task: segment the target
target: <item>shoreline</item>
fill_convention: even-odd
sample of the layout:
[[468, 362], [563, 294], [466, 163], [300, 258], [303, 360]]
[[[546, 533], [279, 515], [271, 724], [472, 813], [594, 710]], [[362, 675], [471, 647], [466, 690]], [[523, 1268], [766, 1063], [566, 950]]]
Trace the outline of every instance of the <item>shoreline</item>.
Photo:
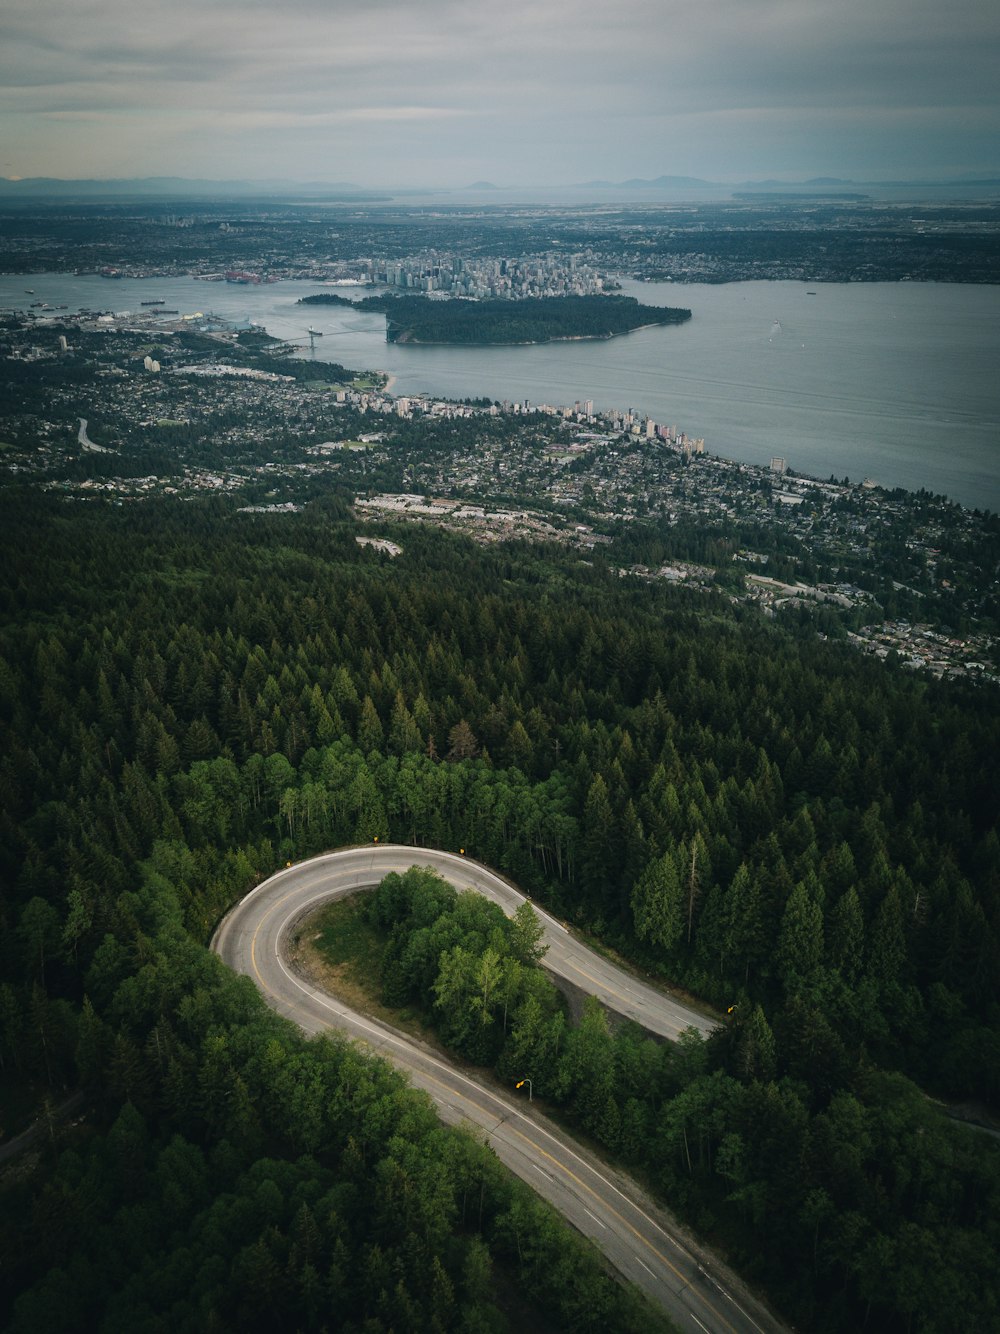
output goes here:
[[392, 346], [444, 347], [449, 348], [496, 348], [542, 346], [555, 342], [578, 341], [610, 341], [615, 338], [623, 337], [642, 330], [682, 325], [689, 322], [690, 318], [683, 321], [653, 321], [628, 329], [601, 334], [555, 335], [545, 338], [526, 340], [486, 342], [465, 341], [461, 342], [430, 340], [425, 340], [416, 338], [392, 340]]
[[[946, 495], [964, 507], [1000, 513], [994, 439], [989, 434], [997, 396], [973, 381], [974, 402], [949, 378], [913, 410], [913, 376], [905, 372], [874, 388], [872, 374], [843, 385], [845, 398], [813, 397], [805, 405], [770, 373], [781, 355], [810, 368], [813, 342], [806, 353], [783, 314], [788, 338], [761, 353], [758, 392], [745, 395], [738, 384], [743, 358], [732, 363], [713, 345], [707, 350], [714, 383], [703, 384], [701, 359], [695, 364], [688, 350], [689, 342], [705, 343], [717, 321], [759, 312], [761, 339], [790, 301], [809, 308], [811, 322], [829, 310], [859, 333], [850, 346], [869, 346], [873, 310], [915, 322], [921, 356], [947, 336], [946, 353], [953, 363], [952, 344], [996, 348], [997, 286], [930, 282], [825, 283], [816, 297], [805, 298], [802, 282], [749, 281], [730, 284], [625, 284], [640, 299], [695, 307], [695, 317], [666, 342], [653, 338], [627, 346], [569, 349], [556, 342], [526, 350], [423, 346], [428, 356], [385, 357], [384, 333], [369, 327], [355, 335], [363, 351], [352, 360], [359, 368], [390, 360], [408, 391], [464, 399], [488, 393], [494, 399], [592, 398], [604, 407], [634, 402], [658, 421], [684, 420], [719, 456], [758, 464], [782, 454], [793, 468], [820, 478], [871, 476], [887, 486]], [[128, 298], [119, 285], [101, 278], [42, 270], [0, 278], [0, 303], [30, 319], [26, 288], [32, 288], [31, 301], [68, 302], [71, 310], [45, 313], [48, 321], [106, 309], [111, 289], [122, 306], [162, 292], [171, 305], [198, 310], [196, 291], [205, 287], [183, 275], [168, 275], [154, 287], [127, 280]], [[291, 306], [271, 309], [271, 290], [219, 285], [224, 315], [235, 322], [249, 315], [259, 322], [285, 321], [289, 334], [301, 328]], [[314, 360], [352, 363], [343, 338], [317, 339]], [[874, 399], [892, 390], [889, 414], [867, 415]], [[947, 434], [947, 452], [928, 444], [927, 428]], [[283, 284], [283, 303], [302, 294], [300, 282]], [[840, 348], [833, 344], [830, 374], [838, 371]], [[536, 353], [544, 374], [540, 383], [534, 369]]]

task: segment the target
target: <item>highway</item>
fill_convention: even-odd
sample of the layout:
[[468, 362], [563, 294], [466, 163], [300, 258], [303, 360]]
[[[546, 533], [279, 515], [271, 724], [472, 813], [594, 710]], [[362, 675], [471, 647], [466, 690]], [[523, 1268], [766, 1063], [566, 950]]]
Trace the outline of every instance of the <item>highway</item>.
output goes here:
[[[312, 1035], [333, 1027], [363, 1042], [408, 1074], [412, 1084], [428, 1093], [445, 1123], [468, 1122], [481, 1129], [497, 1156], [596, 1244], [617, 1271], [658, 1303], [682, 1330], [721, 1334], [765, 1334], [786, 1329], [707, 1251], [676, 1235], [669, 1218], [627, 1176], [604, 1165], [515, 1093], [503, 1095], [390, 1027], [359, 1014], [298, 976], [285, 961], [285, 946], [297, 923], [322, 903], [376, 885], [388, 872], [402, 872], [415, 865], [435, 870], [458, 889], [473, 888], [493, 899], [510, 915], [526, 898], [500, 877], [467, 858], [435, 850], [389, 845], [332, 852], [280, 871], [250, 892], [220, 923], [211, 946], [232, 968], [253, 978], [270, 1005]], [[567, 928], [533, 904], [545, 930], [546, 967], [656, 1033], [672, 1038], [690, 1025], [707, 1034], [712, 1022], [637, 981], [574, 940]]]

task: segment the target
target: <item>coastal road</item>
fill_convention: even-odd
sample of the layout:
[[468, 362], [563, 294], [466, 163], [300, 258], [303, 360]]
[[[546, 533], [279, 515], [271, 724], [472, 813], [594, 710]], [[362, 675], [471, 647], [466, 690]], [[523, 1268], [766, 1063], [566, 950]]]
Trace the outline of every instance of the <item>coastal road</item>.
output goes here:
[[[512, 914], [525, 897], [505, 881], [470, 859], [435, 850], [390, 845], [333, 852], [280, 871], [248, 894], [220, 923], [211, 946], [230, 966], [254, 979], [270, 1005], [312, 1035], [333, 1027], [365, 1043], [408, 1074], [412, 1084], [428, 1093], [445, 1123], [469, 1122], [480, 1128], [497, 1156], [596, 1244], [617, 1271], [661, 1305], [681, 1330], [721, 1334], [770, 1334], [783, 1328], [708, 1252], [677, 1233], [670, 1220], [630, 1179], [606, 1166], [516, 1095], [504, 1096], [387, 1025], [361, 1015], [296, 975], [284, 957], [296, 924], [324, 902], [376, 885], [384, 875], [417, 866], [433, 869], [459, 889], [476, 888]], [[598, 996], [609, 1007], [670, 1038], [689, 1026], [708, 1033], [712, 1022], [643, 985], [576, 942], [562, 925], [536, 906], [549, 948], [545, 966]]]

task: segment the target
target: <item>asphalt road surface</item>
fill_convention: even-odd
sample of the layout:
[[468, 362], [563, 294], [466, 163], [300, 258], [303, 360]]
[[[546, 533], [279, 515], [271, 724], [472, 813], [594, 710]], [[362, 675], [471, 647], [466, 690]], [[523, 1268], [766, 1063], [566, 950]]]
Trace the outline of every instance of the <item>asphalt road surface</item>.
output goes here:
[[[709, 1252], [676, 1235], [668, 1217], [627, 1177], [607, 1167], [529, 1105], [521, 1094], [502, 1095], [392, 1028], [355, 1012], [295, 974], [284, 958], [286, 944], [297, 923], [322, 903], [377, 884], [388, 872], [402, 872], [415, 865], [433, 869], [459, 889], [472, 888], [492, 898], [511, 915], [525, 897], [501, 878], [466, 857], [434, 850], [388, 845], [329, 853], [277, 873], [248, 894], [220, 923], [211, 946], [233, 969], [252, 977], [272, 1007], [312, 1034], [334, 1027], [364, 1042], [407, 1073], [413, 1085], [428, 1092], [445, 1123], [469, 1122], [482, 1129], [497, 1156], [596, 1244], [618, 1272], [660, 1304], [681, 1330], [721, 1334], [762, 1334], [785, 1329]], [[536, 906], [548, 947], [545, 966], [657, 1034], [673, 1037], [690, 1026], [709, 1033], [710, 1020], [640, 983], [574, 940], [565, 927]]]

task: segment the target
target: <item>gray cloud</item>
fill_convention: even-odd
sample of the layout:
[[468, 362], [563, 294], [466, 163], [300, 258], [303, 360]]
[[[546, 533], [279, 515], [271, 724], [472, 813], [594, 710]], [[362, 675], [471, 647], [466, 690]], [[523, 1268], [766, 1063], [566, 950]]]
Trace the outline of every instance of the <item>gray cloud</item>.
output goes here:
[[990, 0], [960, 0], [947, 10], [926, 0], [619, 0], [514, 0], [502, 7], [479, 0], [288, 0], [178, 0], [142, 8], [115, 0], [68, 6], [64, 0], [8, 0], [0, 65], [0, 119], [17, 175], [123, 175], [138, 171], [206, 175], [324, 176], [335, 159], [338, 177], [374, 184], [461, 184], [472, 175], [529, 182], [678, 172], [730, 178], [761, 174], [913, 170], [923, 148], [926, 171], [998, 169], [989, 146], [999, 127], [995, 72], [1000, 45], [1000, 9]]

